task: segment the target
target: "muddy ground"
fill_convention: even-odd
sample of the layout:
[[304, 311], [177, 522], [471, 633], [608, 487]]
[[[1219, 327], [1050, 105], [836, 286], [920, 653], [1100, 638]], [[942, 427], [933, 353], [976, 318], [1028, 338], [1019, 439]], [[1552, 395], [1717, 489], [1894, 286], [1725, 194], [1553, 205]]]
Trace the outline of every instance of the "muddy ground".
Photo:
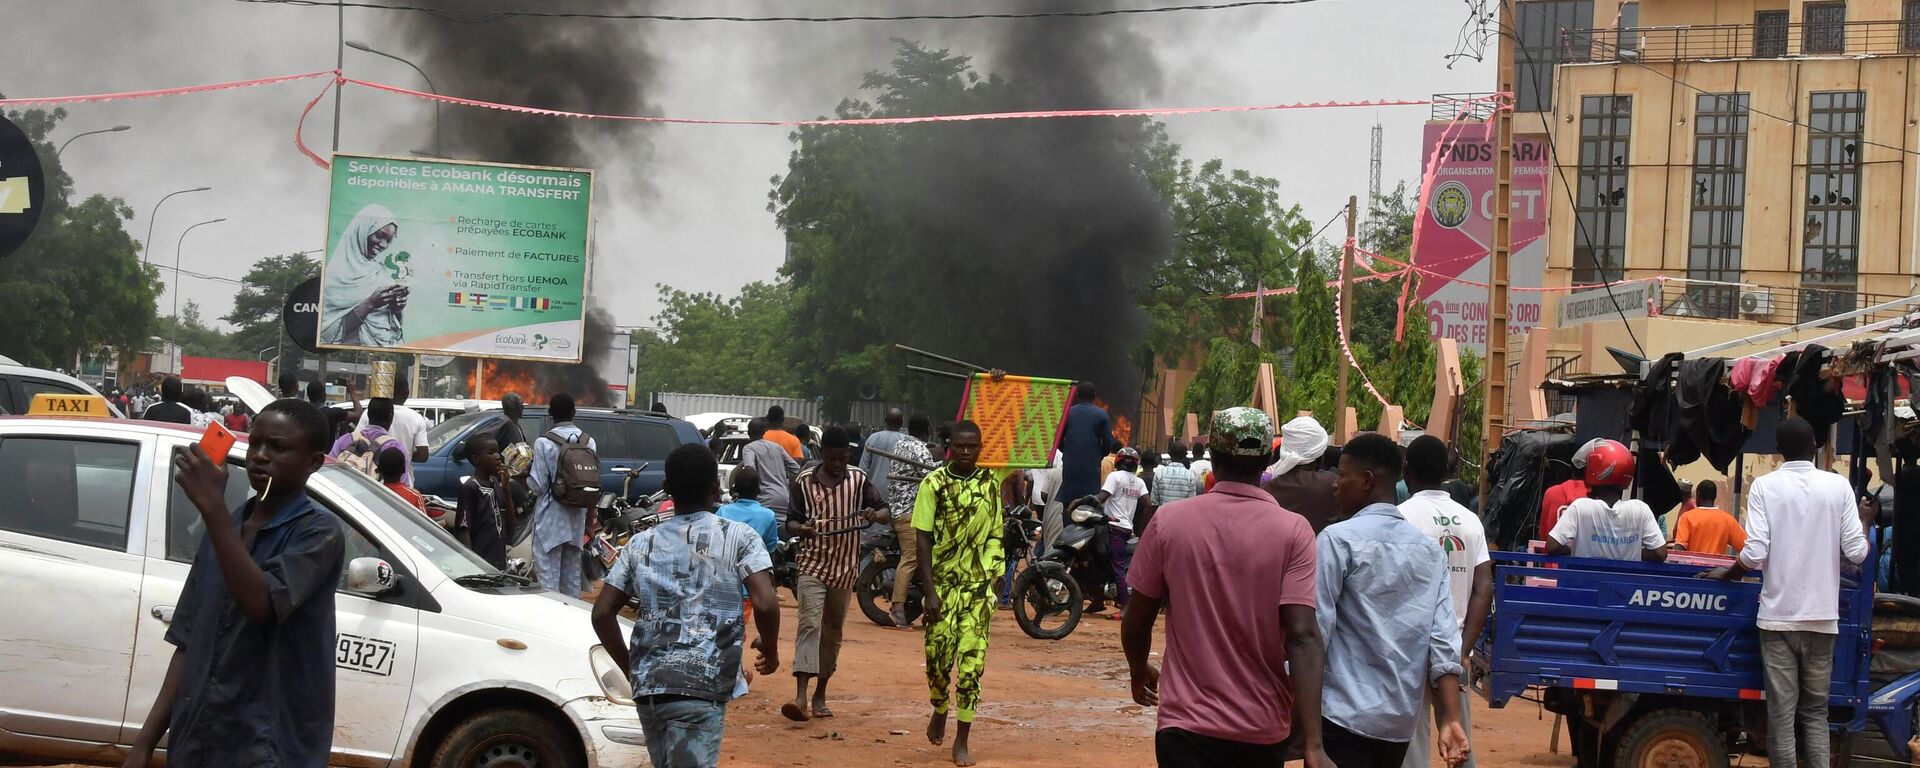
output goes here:
[[[1087, 620], [1067, 640], [1037, 641], [1022, 635], [1009, 612], [996, 614], [972, 748], [980, 765], [1118, 768], [1153, 765], [1154, 712], [1131, 702], [1116, 620]], [[751, 693], [730, 706], [721, 765], [731, 768], [765, 768], [792, 766], [950, 766], [948, 747], [932, 747], [923, 738], [929, 706], [926, 700], [920, 634], [884, 629], [869, 622], [855, 609], [850, 610], [840, 668], [829, 689], [835, 718], [795, 724], [780, 717], [778, 706], [793, 696], [793, 679], [786, 670], [754, 681]], [[1548, 751], [1553, 718], [1530, 703], [1515, 701], [1503, 710], [1490, 710], [1476, 698], [1472, 737], [1481, 767], [1573, 765], [1571, 757]], [[783, 592], [783, 664], [791, 655], [791, 634], [795, 619], [790, 596]]]

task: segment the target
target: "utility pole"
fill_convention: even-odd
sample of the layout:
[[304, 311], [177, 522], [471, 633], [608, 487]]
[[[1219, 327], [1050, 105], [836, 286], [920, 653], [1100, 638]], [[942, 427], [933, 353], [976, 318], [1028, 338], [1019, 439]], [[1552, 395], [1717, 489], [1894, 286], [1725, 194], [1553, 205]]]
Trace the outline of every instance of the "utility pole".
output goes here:
[[1337, 442], [1343, 446], [1352, 436], [1348, 433], [1346, 415], [1348, 407], [1350, 364], [1344, 352], [1348, 344], [1352, 295], [1351, 287], [1355, 258], [1355, 243], [1357, 220], [1357, 196], [1350, 196], [1346, 214], [1346, 239], [1343, 249], [1343, 260], [1340, 272], [1339, 299], [1339, 327], [1341, 352], [1337, 367], [1338, 372], [1334, 419]]
[[[1505, 408], [1508, 394], [1507, 371], [1508, 286], [1511, 236], [1512, 118], [1516, 88], [1516, 35], [1512, 33], [1515, 15], [1514, 0], [1501, 0], [1497, 62], [1498, 91], [1507, 95], [1505, 103], [1496, 105], [1495, 124], [1495, 183], [1492, 204], [1492, 242], [1489, 259], [1490, 263], [1487, 350], [1483, 371], [1486, 390], [1482, 421], [1483, 461], [1499, 447], [1506, 419]], [[1479, 479], [1483, 499], [1488, 484], [1488, 473], [1483, 469]]]
[[[343, 84], [335, 82], [335, 91], [332, 138], [332, 150], [335, 155], [339, 150], [341, 129]], [[337, 7], [336, 71], [344, 73], [344, 52], [345, 48], [344, 27], [344, 13], [345, 3], [341, 3]], [[317, 365], [316, 380], [324, 384], [327, 375], [328, 359], [324, 349], [317, 354]], [[328, 253], [327, 244], [323, 243], [320, 256], [323, 265]]]

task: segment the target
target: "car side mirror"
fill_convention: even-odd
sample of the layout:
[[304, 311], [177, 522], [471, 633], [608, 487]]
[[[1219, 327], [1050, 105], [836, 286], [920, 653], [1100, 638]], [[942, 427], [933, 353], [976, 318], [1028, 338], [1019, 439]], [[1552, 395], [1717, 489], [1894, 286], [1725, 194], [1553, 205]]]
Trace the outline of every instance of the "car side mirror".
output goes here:
[[372, 597], [382, 596], [396, 591], [398, 586], [396, 573], [391, 565], [383, 559], [375, 557], [360, 557], [351, 561], [348, 566], [347, 590], [352, 592]]
[[466, 445], [462, 442], [454, 446], [449, 454], [451, 459], [456, 462], [464, 462], [468, 460], [468, 453]]

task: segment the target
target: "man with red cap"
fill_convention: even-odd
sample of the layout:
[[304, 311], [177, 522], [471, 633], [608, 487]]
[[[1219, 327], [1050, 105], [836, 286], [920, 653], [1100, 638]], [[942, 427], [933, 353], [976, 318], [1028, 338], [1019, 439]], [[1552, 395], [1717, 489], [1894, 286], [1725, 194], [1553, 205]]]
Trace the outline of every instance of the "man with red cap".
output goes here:
[[1618, 441], [1604, 440], [1594, 445], [1586, 460], [1584, 482], [1588, 489], [1588, 498], [1577, 499], [1567, 506], [1547, 536], [1548, 554], [1604, 559], [1665, 561], [1668, 547], [1663, 531], [1648, 505], [1639, 500], [1622, 498], [1634, 479], [1635, 461], [1631, 452]]

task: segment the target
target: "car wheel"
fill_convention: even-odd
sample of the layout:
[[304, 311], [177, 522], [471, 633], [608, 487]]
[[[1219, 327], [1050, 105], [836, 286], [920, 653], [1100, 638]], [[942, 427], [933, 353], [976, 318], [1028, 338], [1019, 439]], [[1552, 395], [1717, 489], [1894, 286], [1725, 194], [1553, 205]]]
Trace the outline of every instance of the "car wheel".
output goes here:
[[576, 737], [566, 732], [550, 719], [524, 709], [495, 709], [475, 714], [453, 728], [435, 752], [431, 765], [435, 768], [584, 768], [584, 758]]

